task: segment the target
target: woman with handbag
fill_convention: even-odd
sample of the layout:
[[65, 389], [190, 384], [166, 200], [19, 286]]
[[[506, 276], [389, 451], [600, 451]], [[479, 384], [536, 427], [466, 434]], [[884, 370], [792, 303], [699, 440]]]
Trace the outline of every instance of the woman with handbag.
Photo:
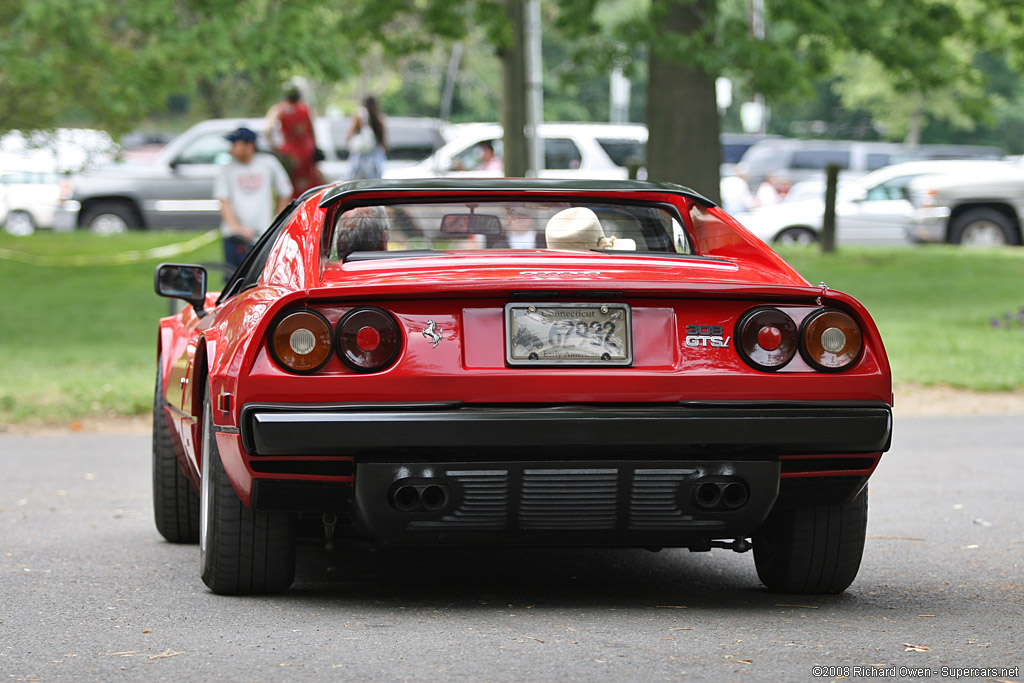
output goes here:
[[386, 131], [379, 105], [375, 97], [370, 96], [365, 98], [363, 105], [353, 115], [352, 122], [348, 135], [348, 142], [350, 153], [350, 165], [349, 180], [362, 179], [381, 178], [383, 174], [387, 151]]

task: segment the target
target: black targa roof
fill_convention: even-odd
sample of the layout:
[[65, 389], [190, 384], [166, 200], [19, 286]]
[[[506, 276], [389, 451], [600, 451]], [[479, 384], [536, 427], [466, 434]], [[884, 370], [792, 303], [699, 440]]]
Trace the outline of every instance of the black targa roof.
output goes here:
[[360, 180], [340, 183], [327, 191], [319, 204], [324, 207], [360, 194], [385, 191], [390, 192], [419, 192], [432, 191], [458, 193], [463, 192], [487, 192], [497, 195], [522, 192], [579, 193], [626, 192], [660, 192], [684, 196], [706, 207], [716, 206], [714, 202], [689, 188], [669, 183], [628, 180], [598, 180], [594, 179], [576, 180], [525, 178], [472, 179], [432, 178], [426, 179], [378, 180]]

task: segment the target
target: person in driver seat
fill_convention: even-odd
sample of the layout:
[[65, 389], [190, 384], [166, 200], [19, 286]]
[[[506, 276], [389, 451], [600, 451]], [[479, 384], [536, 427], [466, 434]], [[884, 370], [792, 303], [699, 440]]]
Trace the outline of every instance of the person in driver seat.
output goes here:
[[388, 214], [384, 206], [364, 206], [349, 210], [340, 215], [335, 225], [334, 243], [337, 260], [344, 261], [353, 253], [359, 251], [382, 251], [387, 249], [389, 224]]

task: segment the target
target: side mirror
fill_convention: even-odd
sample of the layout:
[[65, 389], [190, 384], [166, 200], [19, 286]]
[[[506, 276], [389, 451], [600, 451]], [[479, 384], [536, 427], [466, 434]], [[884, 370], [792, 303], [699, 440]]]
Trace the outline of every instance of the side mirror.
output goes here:
[[154, 286], [157, 294], [164, 297], [181, 299], [191, 304], [196, 312], [197, 317], [202, 317], [206, 314], [205, 303], [207, 288], [207, 271], [203, 266], [180, 264], [159, 264], [155, 270]]

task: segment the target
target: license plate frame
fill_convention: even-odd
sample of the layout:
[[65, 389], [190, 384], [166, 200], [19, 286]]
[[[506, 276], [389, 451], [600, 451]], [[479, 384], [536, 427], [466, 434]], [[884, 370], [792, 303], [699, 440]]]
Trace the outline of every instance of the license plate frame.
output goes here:
[[[625, 303], [576, 302], [570, 303], [536, 302], [507, 303], [504, 308], [504, 335], [506, 364], [512, 367], [551, 367], [566, 366], [589, 367], [625, 367], [633, 365], [633, 340], [631, 306]], [[580, 333], [580, 326], [585, 324], [585, 331]], [[519, 334], [519, 343], [514, 343]]]

